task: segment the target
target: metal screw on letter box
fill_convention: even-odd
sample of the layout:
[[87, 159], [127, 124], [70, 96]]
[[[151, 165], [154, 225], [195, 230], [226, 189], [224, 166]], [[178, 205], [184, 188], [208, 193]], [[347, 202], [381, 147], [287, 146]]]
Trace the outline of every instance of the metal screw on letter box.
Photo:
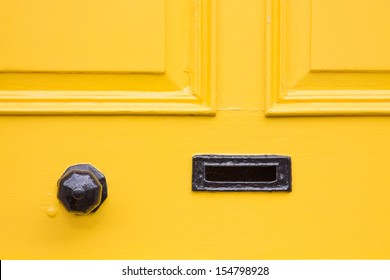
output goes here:
[[88, 214], [97, 211], [97, 210], [107, 197], [107, 185], [105, 176], [98, 170], [90, 164], [79, 164], [71, 166], [67, 169], [58, 181], [58, 191], [57, 196], [60, 201], [68, 211], [80, 215]]

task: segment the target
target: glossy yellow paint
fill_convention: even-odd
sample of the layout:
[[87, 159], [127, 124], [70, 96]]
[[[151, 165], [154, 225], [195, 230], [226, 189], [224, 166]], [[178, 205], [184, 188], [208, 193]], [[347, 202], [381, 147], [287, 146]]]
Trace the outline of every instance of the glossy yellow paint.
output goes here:
[[[6, 1], [2, 4], [7, 14], [15, 13], [15, 17], [4, 17], [4, 30], [0, 29], [0, 33], [4, 33], [4, 43], [0, 50], [4, 65], [0, 77], [0, 114], [43, 114], [47, 115], [64, 114], [184, 114], [211, 115], [215, 114], [215, 29], [215, 0], [191, 1], [162, 0], [134, 1], [120, 1], [113, 6], [106, 0], [99, 1], [92, 10], [87, 9], [93, 1], [86, 1], [80, 4], [76, 1], [61, 2], [65, 16], [57, 17], [40, 8], [48, 0], [41, 0], [20, 8], [20, 1]], [[106, 24], [107, 18], [112, 17], [116, 10], [120, 19], [129, 19], [125, 24], [112, 23]], [[31, 18], [40, 18], [39, 22], [28, 29]], [[35, 26], [54, 21], [52, 25], [44, 24], [43, 30]], [[80, 12], [86, 22], [85, 27], [80, 21]], [[50, 36], [63, 30], [67, 31], [60, 35]], [[21, 9], [28, 16], [19, 15]], [[103, 36], [106, 31], [114, 35]], [[99, 40], [106, 40], [105, 44], [99, 44]], [[58, 12], [56, 3], [49, 1], [53, 5]], [[110, 5], [110, 9], [106, 12], [105, 5]], [[33, 40], [31, 50], [27, 45]], [[162, 44], [157, 37], [164, 37]], [[151, 47], [154, 55], [148, 54]], [[112, 36], [120, 42], [111, 40]], [[48, 45], [40, 44], [47, 41]], [[35, 63], [41, 63], [38, 68]], [[89, 53], [84, 57], [83, 52]], [[132, 19], [134, 13], [138, 14]], [[77, 43], [83, 46], [77, 47]]]
[[118, 0], [111, 4], [107, 0], [67, 1], [35, 0], [33, 1], [15, 0], [15, 1], [0, 1], [0, 24], [1, 28], [0, 45], [0, 69], [4, 71], [27, 72], [40, 71], [44, 72], [55, 71], [79, 72], [84, 71], [131, 72], [165, 72], [165, 0]]
[[[267, 0], [266, 62], [267, 60], [266, 112], [268, 116], [325, 115], [388, 115], [390, 111], [390, 89], [389, 85], [390, 75], [386, 69], [389, 56], [387, 51], [389, 23], [382, 14], [383, 9], [389, 8], [390, 3], [385, 1], [361, 1], [356, 5], [347, 0], [338, 1], [308, 0], [289, 1], [285, 0]], [[330, 15], [333, 20], [328, 20]]]
[[[390, 57], [387, 52], [390, 48], [390, 41], [388, 40], [390, 33], [388, 29], [390, 22], [387, 12], [390, 8], [390, 3], [386, 0], [360, 1], [355, 1], [352, 6], [350, 0], [312, 0], [312, 19], [311, 23], [312, 35], [311, 41], [312, 45], [311, 59], [312, 69], [321, 70], [329, 70], [354, 71], [358, 70], [365, 71], [382, 70], [387, 71], [390, 67]], [[351, 32], [351, 30], [358, 30], [358, 32]]]
[[[363, 259], [390, 259], [390, 203], [390, 189], [387, 182], [390, 152], [386, 145], [390, 140], [390, 123], [388, 117], [371, 116], [317, 117], [308, 112], [306, 117], [269, 118], [264, 115], [270, 108], [265, 102], [269, 78], [276, 77], [269, 69], [270, 65], [265, 46], [267, 17], [265, 1], [248, 0], [244, 3], [235, 1], [219, 1], [216, 16], [218, 23], [216, 57], [216, 90], [217, 111], [215, 116], [163, 116], [159, 115], [119, 116], [0, 116], [1, 187], [0, 206], [0, 259]], [[191, 157], [201, 153], [242, 154], [279, 154], [292, 156], [293, 188], [292, 193], [196, 193], [191, 191]], [[97, 213], [85, 216], [77, 216], [67, 213], [56, 199], [56, 182], [67, 167], [79, 162], [90, 162], [107, 176], [109, 196]], [[302, 106], [294, 100], [272, 106]], [[359, 91], [350, 86], [348, 94], [359, 95]], [[362, 113], [355, 103], [348, 103], [358, 114]], [[373, 94], [387, 89], [372, 87]], [[303, 103], [314, 111], [310, 100]], [[339, 108], [345, 108], [345, 104], [339, 101]], [[329, 87], [333, 92], [340, 89]], [[145, 106], [152, 104], [146, 100]]]

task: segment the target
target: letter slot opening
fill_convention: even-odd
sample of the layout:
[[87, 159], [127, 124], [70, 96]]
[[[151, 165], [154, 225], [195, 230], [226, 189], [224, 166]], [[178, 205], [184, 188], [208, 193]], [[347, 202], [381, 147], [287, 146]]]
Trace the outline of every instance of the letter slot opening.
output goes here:
[[216, 182], [272, 182], [277, 179], [276, 174], [277, 169], [276, 166], [249, 165], [227, 166], [219, 165], [221, 166], [205, 165], [205, 178], [207, 181]]
[[192, 191], [291, 191], [291, 159], [289, 156], [271, 155], [195, 155], [193, 159], [192, 186]]

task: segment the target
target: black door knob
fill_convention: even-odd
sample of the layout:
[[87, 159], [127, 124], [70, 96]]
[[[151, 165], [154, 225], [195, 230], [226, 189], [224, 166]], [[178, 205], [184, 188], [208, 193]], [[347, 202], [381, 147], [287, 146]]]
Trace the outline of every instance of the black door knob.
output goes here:
[[76, 214], [82, 215], [97, 211], [97, 210], [107, 197], [107, 185], [105, 176], [93, 166], [89, 164], [77, 164], [68, 168], [61, 177], [58, 182], [58, 192], [57, 197], [67, 210]]

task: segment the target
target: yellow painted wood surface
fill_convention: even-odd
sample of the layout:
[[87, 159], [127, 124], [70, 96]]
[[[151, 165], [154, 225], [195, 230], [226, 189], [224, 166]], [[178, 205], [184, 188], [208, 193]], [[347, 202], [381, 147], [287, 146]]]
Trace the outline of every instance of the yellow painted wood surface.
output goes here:
[[390, 31], [388, 27], [390, 26], [390, 18], [387, 13], [390, 9], [390, 2], [386, 0], [360, 1], [354, 1], [353, 4], [348, 0], [312, 0], [312, 13], [311, 42], [312, 46], [311, 59], [312, 69], [321, 70], [331, 70], [347, 71], [366, 70], [370, 71], [381, 70], [387, 71], [390, 67], [390, 56], [388, 55], [390, 47]]
[[13, 1], [0, 1], [0, 8], [0, 70], [5, 71], [25, 72], [38, 71], [65, 71], [72, 72], [89, 71], [126, 72], [165, 72], [165, 0], [118, 0], [114, 2], [104, 0], [70, 1], [54, 0], [15, 0]]
[[354, 3], [348, 0], [336, 1], [314, 0], [299, 0], [295, 1], [281, 0], [267, 0], [266, 39], [266, 110], [267, 116], [332, 115], [390, 115], [390, 93], [388, 64], [389, 56], [387, 49], [389, 30], [389, 22], [382, 12], [389, 6], [389, 2], [379, 0], [370, 2], [364, 0]]
[[[22, 7], [20, 1], [5, 1], [1, 3], [0, 10], [7, 15], [1, 28], [0, 51], [0, 114], [43, 114], [48, 115], [79, 114], [187, 114], [210, 115], [215, 114], [216, 0], [191, 1], [162, 0], [134, 1], [120, 1], [106, 10], [104, 0], [95, 2], [59, 1], [63, 9], [60, 17], [56, 17], [56, 13], [48, 14], [40, 8], [48, 0], [41, 0], [37, 2], [32, 1]], [[57, 2], [50, 1], [49, 7], [58, 12]], [[40, 18], [30, 27], [29, 22], [33, 17]], [[114, 17], [114, 21], [107, 24], [107, 20]], [[106, 31], [111, 36], [103, 36]], [[93, 2], [93, 9], [88, 9]], [[2, 70], [1, 61], [5, 63]], [[136, 12], [135, 18], [130, 16]], [[45, 28], [37, 28], [43, 24]]]
[[[390, 189], [388, 185], [390, 126], [388, 117], [370, 116], [319, 117], [313, 116], [272, 118], [266, 117], [266, 89], [269, 72], [266, 65], [267, 54], [265, 44], [267, 19], [265, 1], [247, 0], [243, 2], [231, 1], [219, 1], [216, 15], [218, 24], [217, 34], [216, 85], [217, 111], [216, 116], [0, 116], [0, 123], [0, 190], [0, 259], [386, 259], [390, 258]], [[191, 191], [191, 157], [201, 153], [240, 154], [279, 154], [292, 156], [293, 191], [288, 193], [196, 193]], [[110, 195], [96, 214], [80, 217], [67, 213], [56, 199], [56, 182], [68, 166], [80, 162], [92, 163], [107, 176]], [[308, 109], [315, 110], [310, 102], [305, 101]], [[302, 105], [291, 100], [287, 105]], [[382, 89], [373, 87], [371, 91]]]

